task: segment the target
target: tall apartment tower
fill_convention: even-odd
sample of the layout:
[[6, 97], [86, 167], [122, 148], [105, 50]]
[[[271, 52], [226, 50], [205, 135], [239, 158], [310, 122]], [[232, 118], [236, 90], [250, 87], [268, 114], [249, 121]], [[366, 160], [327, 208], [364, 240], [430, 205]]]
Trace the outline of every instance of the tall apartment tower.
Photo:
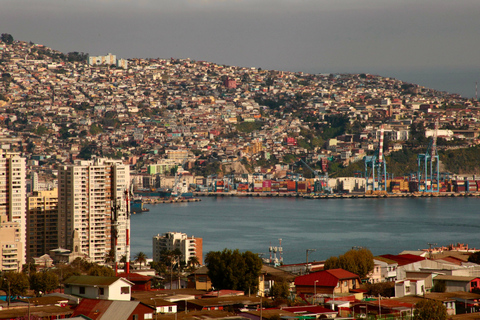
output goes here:
[[27, 197], [27, 230], [26, 251], [27, 261], [30, 261], [32, 258], [41, 256], [49, 253], [49, 251], [58, 248], [58, 189], [56, 188], [52, 190], [40, 191], [34, 192], [33, 196]]
[[[99, 158], [92, 160], [78, 160], [72, 165], [59, 167], [58, 221], [59, 219], [58, 235], [59, 245], [75, 252], [80, 252], [87, 255], [92, 262], [104, 263], [106, 255], [112, 249], [115, 256], [115, 261], [119, 261], [122, 256], [126, 256], [128, 262], [130, 258], [130, 220], [128, 206], [128, 195], [130, 178], [129, 167], [119, 160], [103, 159]], [[80, 238], [80, 244], [74, 245], [73, 238], [74, 230], [77, 230]]]
[[196, 256], [200, 264], [203, 264], [203, 238], [188, 237], [185, 233], [175, 232], [169, 232], [162, 235], [158, 234], [159, 235], [153, 237], [153, 261], [159, 261], [161, 257], [161, 253], [165, 250], [172, 251], [176, 249], [180, 249], [182, 255], [181, 260], [187, 264], [191, 256]]
[[26, 183], [25, 178], [26, 174], [26, 170], [25, 166], [26, 160], [17, 153], [10, 153], [4, 150], [0, 150], [0, 234], [0, 248], [2, 251], [0, 259], [0, 270], [14, 270], [18, 271], [25, 262], [26, 226]]

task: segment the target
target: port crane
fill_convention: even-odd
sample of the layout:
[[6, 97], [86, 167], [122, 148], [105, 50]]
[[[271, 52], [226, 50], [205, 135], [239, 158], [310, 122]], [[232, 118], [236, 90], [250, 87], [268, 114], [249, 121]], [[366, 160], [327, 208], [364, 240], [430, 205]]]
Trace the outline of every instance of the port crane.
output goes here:
[[[185, 178], [180, 186], [180, 180], [182, 173], [178, 174], [178, 168], [177, 171], [175, 174], [175, 178], [172, 195], [173, 196], [177, 197], [184, 193], [188, 192], [188, 187], [186, 184]], [[188, 151], [180, 167], [184, 170], [184, 166], [188, 158]]]
[[328, 192], [326, 193], [331, 193], [331, 189], [328, 184], [329, 180], [328, 172], [325, 172], [325, 175], [320, 175], [317, 170], [315, 170], [308, 165], [301, 157], [300, 160], [311, 172], [312, 172], [319, 183], [322, 183], [323, 181], [323, 186], [322, 184], [321, 188], [316, 188], [316, 190], [322, 190]]
[[366, 181], [365, 190], [366, 193], [370, 192], [375, 193], [381, 192], [386, 193], [387, 191], [387, 179], [386, 162], [383, 158], [384, 127], [383, 124], [380, 128], [380, 137], [379, 146], [374, 155], [364, 157], [365, 167], [365, 177]]
[[[440, 188], [439, 157], [437, 150], [437, 140], [439, 121], [439, 116], [437, 116], [435, 120], [435, 127], [432, 138], [429, 143], [429, 146], [424, 154], [418, 154], [417, 158], [418, 166], [417, 173], [418, 185], [419, 191], [428, 192], [439, 192]], [[423, 179], [423, 184], [420, 183]]]

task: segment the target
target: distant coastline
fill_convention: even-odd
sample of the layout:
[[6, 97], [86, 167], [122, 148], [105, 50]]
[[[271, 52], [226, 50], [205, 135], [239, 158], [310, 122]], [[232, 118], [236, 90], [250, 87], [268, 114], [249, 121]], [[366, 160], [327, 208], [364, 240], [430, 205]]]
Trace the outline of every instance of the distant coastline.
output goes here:
[[478, 82], [480, 87], [480, 66], [467, 67], [449, 68], [444, 67], [432, 68], [434, 67], [395, 69], [386, 69], [358, 70], [354, 69], [350, 70], [329, 70], [330, 72], [321, 69], [305, 70], [305, 72], [314, 73], [348, 73], [352, 74], [361, 73], [366, 73], [375, 74], [384, 77], [390, 77], [408, 83], [416, 84], [428, 88], [440, 91], [444, 91], [453, 94], [458, 94], [465, 98], [475, 98], [475, 83]]

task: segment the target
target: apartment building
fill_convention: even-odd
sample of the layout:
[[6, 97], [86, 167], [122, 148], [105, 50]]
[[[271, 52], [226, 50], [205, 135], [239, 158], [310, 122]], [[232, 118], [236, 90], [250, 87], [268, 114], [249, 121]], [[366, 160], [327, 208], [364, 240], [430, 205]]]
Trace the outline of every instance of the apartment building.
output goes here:
[[110, 53], [106, 54], [108, 55], [102, 56], [90, 56], [89, 59], [89, 65], [115, 65], [117, 64], [117, 60], [116, 55], [114, 55]]
[[52, 190], [39, 191], [34, 192], [33, 196], [27, 197], [27, 226], [26, 253], [27, 261], [30, 261], [32, 258], [41, 256], [49, 253], [49, 251], [58, 248], [58, 189], [56, 188]]
[[2, 251], [2, 255], [0, 265], [0, 270], [18, 270], [25, 262], [26, 226], [26, 193], [25, 168], [26, 160], [17, 153], [10, 153], [4, 150], [0, 150], [0, 230], [0, 247]]
[[0, 246], [1, 244], [0, 252], [1, 256], [0, 267], [0, 272], [7, 271], [21, 271], [22, 264], [24, 263], [24, 248], [20, 233], [20, 223], [8, 221], [7, 217], [1, 214], [0, 219]]
[[177, 249], [181, 250], [182, 255], [180, 260], [188, 264], [189, 258], [196, 256], [200, 264], [203, 264], [203, 238], [188, 237], [187, 234], [178, 232], [169, 232], [162, 235], [158, 234], [159, 235], [153, 237], [153, 261], [160, 261], [162, 251], [166, 250], [171, 251]]
[[[92, 160], [78, 160], [72, 165], [59, 167], [59, 191], [58, 195], [59, 221], [58, 235], [59, 245], [74, 252], [86, 254], [92, 262], [104, 263], [106, 255], [110, 250], [114, 251], [115, 261], [119, 261], [124, 254], [129, 260], [130, 252], [130, 242], [129, 238], [130, 220], [127, 203], [130, 178], [129, 167], [118, 160], [100, 158]], [[80, 248], [73, 248], [73, 234], [77, 229], [80, 239], [79, 244]]]

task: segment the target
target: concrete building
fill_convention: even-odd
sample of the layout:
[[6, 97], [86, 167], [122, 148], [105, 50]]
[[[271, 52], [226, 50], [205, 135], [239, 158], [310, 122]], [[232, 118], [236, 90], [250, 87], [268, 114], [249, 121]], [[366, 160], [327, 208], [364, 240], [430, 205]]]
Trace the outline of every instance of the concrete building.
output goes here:
[[[80, 254], [86, 254], [92, 262], [104, 263], [106, 254], [113, 249], [115, 257], [115, 261], [119, 261], [124, 254], [129, 260], [130, 252], [130, 242], [129, 238], [130, 222], [127, 200], [130, 178], [129, 167], [119, 160], [99, 159], [92, 160], [78, 160], [72, 165], [59, 167], [59, 195], [58, 199], [59, 217], [59, 225], [58, 232], [59, 246]], [[73, 248], [73, 237], [75, 229], [79, 232], [80, 248]]]
[[[25, 168], [26, 160], [16, 153], [10, 153], [0, 149], [0, 219], [2, 232], [0, 232], [0, 247], [2, 250], [2, 260], [1, 264], [7, 263], [5, 268], [11, 270], [14, 268], [13, 256], [17, 259], [15, 263], [21, 267], [25, 262], [26, 226], [26, 183], [25, 179], [26, 173]], [[6, 257], [3, 252], [7, 253]], [[0, 270], [4, 268], [2, 265]]]
[[109, 53], [105, 56], [90, 56], [89, 59], [89, 65], [116, 65], [117, 63], [116, 55], [114, 55], [110, 53]]
[[200, 264], [203, 264], [203, 238], [188, 237], [185, 233], [175, 232], [169, 232], [162, 235], [158, 234], [159, 235], [153, 237], [153, 261], [160, 261], [162, 251], [166, 250], [171, 251], [178, 249], [181, 251], [182, 255], [181, 260], [187, 264], [191, 257], [197, 257]]
[[20, 224], [17, 222], [12, 222], [8, 221], [7, 217], [1, 214], [0, 219], [0, 241], [1, 247], [0, 268], [0, 272], [7, 271], [21, 271], [22, 263], [24, 255], [24, 247], [21, 241], [20, 230]]
[[27, 261], [30, 261], [32, 258], [39, 257], [58, 247], [58, 189], [57, 188], [47, 191], [40, 191], [34, 192], [34, 195], [27, 198], [27, 228], [26, 251]]

